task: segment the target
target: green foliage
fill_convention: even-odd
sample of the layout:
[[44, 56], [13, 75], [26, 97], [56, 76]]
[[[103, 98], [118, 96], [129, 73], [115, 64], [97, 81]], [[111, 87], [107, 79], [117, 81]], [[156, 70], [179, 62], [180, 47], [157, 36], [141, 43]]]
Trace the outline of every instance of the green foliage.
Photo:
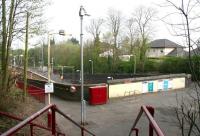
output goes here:
[[116, 73], [131, 73], [133, 70], [133, 66], [132, 68], [133, 65], [129, 62], [124, 61], [120, 61], [118, 64], [117, 70]]
[[187, 73], [189, 72], [188, 65], [188, 60], [187, 58], [175, 57], [165, 57], [167, 58], [163, 58], [161, 64], [160, 62], [159, 72], [162, 73]]
[[144, 71], [148, 73], [149, 72], [158, 72], [160, 65], [160, 64], [159, 60], [155, 59], [147, 59], [145, 63]]
[[58, 45], [52, 46], [52, 56], [54, 59], [54, 66], [63, 65], [68, 66], [72, 66], [79, 67], [80, 63], [80, 49], [79, 45], [67, 42], [68, 43], [63, 43]]
[[79, 44], [79, 41], [75, 38], [73, 37], [69, 40], [74, 44]]

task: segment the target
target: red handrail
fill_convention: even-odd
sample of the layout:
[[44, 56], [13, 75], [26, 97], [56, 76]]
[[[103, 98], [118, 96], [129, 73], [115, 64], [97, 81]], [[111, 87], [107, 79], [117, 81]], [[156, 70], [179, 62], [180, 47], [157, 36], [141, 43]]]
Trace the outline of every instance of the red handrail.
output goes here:
[[153, 136], [153, 130], [156, 132], [157, 136], [164, 136], [164, 135], [160, 128], [156, 122], [153, 117], [154, 113], [154, 108], [150, 106], [144, 106], [144, 104], [141, 108], [141, 109], [131, 129], [129, 133], [129, 136], [131, 136], [132, 132], [136, 129], [136, 126], [138, 122], [141, 117], [143, 112], [144, 112], [147, 117], [149, 121], [149, 136]]
[[[7, 131], [0, 136], [10, 136], [14, 134], [28, 124], [30, 124], [31, 129], [31, 136], [32, 136], [33, 132], [32, 131], [33, 131], [32, 127], [36, 125], [35, 124], [31, 122], [44, 113], [50, 110], [51, 110], [52, 115], [51, 116], [51, 127], [50, 131], [51, 130], [53, 135], [57, 134], [55, 133], [63, 135], [64, 134], [56, 132], [56, 119], [55, 112], [58, 112], [59, 113], [75, 125], [81, 129], [81, 132], [82, 136], [84, 136], [84, 131], [88, 133], [93, 136], [95, 136], [94, 134], [85, 128], [74, 121], [69, 117], [66, 115], [55, 106], [57, 105], [51, 105], [53, 104], [49, 105], [40, 110], [29, 117], [18, 124]], [[17, 118], [16, 117], [12, 117], [10, 116], [12, 118], [17, 120]], [[45, 129], [43, 126], [39, 126], [42, 127]], [[8, 116], [9, 118], [9, 115], [7, 115]]]
[[[23, 121], [24, 120], [16, 116], [10, 115], [9, 113], [3, 112], [0, 111], [0, 115], [5, 116], [12, 119], [19, 121]], [[51, 129], [39, 124], [34, 123], [30, 122], [29, 125], [30, 123], [31, 130], [32, 132], [33, 126], [49, 131], [51, 131]], [[62, 133], [57, 131], [56, 133], [59, 135], [64, 135], [62, 136], [66, 135]]]
[[74, 121], [68, 116], [63, 113], [63, 112], [56, 108], [56, 111], [60, 114], [64, 116], [62, 117], [64, 117], [70, 121], [74, 124], [81, 129], [82, 136], [84, 135], [84, 131], [85, 131], [90, 134], [90, 135], [95, 136], [93, 133], [86, 129], [85, 128]]
[[18, 124], [7, 131], [0, 136], [8, 136], [12, 135], [25, 126], [38, 117], [42, 114], [47, 111], [53, 107], [55, 107], [55, 105], [49, 105], [45, 107], [39, 111], [35, 113], [29, 117]]

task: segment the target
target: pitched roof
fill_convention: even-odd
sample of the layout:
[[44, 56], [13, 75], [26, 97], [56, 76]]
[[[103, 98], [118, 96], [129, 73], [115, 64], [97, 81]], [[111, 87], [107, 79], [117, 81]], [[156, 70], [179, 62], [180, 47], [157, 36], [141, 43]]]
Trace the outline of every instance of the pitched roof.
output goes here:
[[181, 48], [178, 49], [176, 48], [173, 50], [168, 54], [166, 55], [169, 56], [187, 56], [187, 51], [186, 51]]
[[191, 50], [191, 55], [200, 55], [200, 47], [196, 47], [198, 48]]
[[184, 48], [184, 47], [171, 41], [167, 39], [158, 39], [156, 40], [155, 40], [150, 43], [150, 47], [153, 48]]

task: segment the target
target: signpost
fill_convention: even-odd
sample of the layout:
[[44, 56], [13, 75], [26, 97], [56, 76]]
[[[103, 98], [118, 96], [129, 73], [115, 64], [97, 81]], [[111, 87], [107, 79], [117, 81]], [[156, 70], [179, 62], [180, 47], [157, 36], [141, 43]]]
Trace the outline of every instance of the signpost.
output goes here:
[[48, 93], [48, 104], [50, 104], [50, 93], [53, 93], [54, 92], [54, 88], [53, 83], [46, 83], [45, 86], [45, 93]]

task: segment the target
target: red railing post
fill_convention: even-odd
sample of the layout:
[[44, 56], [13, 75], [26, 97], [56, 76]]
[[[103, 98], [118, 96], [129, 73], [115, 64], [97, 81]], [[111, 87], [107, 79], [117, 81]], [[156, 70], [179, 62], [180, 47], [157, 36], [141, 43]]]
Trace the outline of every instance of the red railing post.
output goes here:
[[[154, 116], [154, 108], [150, 106], [146, 106], [146, 107], [152, 116], [153, 118]], [[149, 123], [149, 136], [153, 136], [153, 127], [150, 121]]]
[[84, 136], [84, 128], [82, 126], [81, 131], [81, 136]]
[[52, 135], [55, 135], [56, 133], [56, 120], [55, 111], [55, 107], [54, 105], [51, 109], [52, 113], [52, 121], [51, 119], [52, 123], [51, 121], [52, 125], [51, 123], [52, 127]]
[[48, 123], [47, 121], [48, 125], [47, 123], [49, 129], [50, 128], [52, 127], [52, 115], [51, 110], [48, 110], [47, 116], [48, 118]]
[[33, 136], [33, 126], [34, 125], [30, 124], [30, 135]]
[[135, 131], [135, 136], [138, 136], [139, 130], [138, 128], [135, 128], [131, 130], [134, 131]]

